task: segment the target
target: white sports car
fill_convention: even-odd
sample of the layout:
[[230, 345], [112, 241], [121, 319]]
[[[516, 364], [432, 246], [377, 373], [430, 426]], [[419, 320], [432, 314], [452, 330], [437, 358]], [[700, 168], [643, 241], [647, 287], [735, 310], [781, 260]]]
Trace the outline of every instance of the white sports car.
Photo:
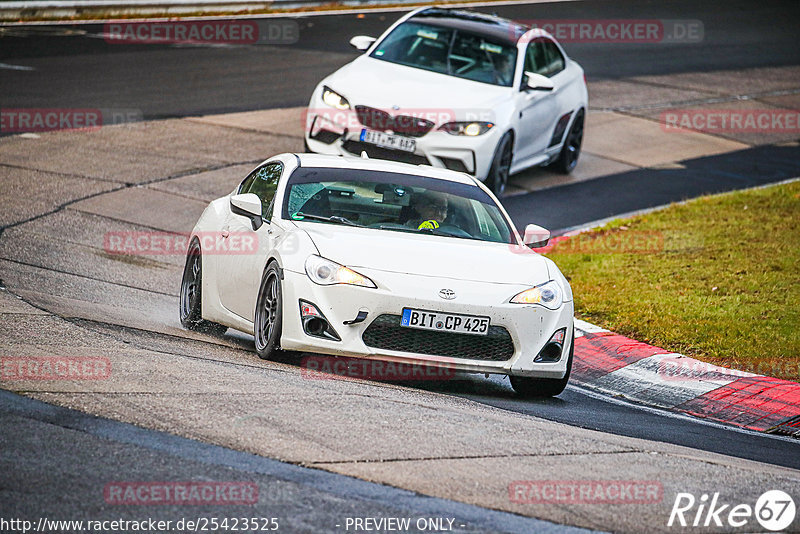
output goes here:
[[423, 7], [402, 17], [379, 38], [355, 36], [350, 43], [365, 53], [321, 81], [311, 97], [305, 124], [305, 140], [308, 151], [324, 154], [358, 155], [364, 150], [372, 157], [433, 166], [469, 173], [483, 181], [499, 196], [505, 189], [509, 175], [536, 165], [550, 165], [567, 174], [575, 167], [580, 152], [588, 96], [583, 70], [545, 30], [530, 28], [506, 19], [469, 11]]
[[250, 173], [232, 193], [210, 203], [193, 229], [180, 292], [180, 319], [185, 328], [222, 331], [229, 327], [254, 335], [256, 352], [266, 360], [282, 349], [426, 365], [458, 371], [506, 374], [519, 394], [554, 396], [565, 388], [571, 369], [574, 337], [572, 293], [568, 282], [553, 262], [528, 248], [546, 244], [550, 232], [530, 224], [522, 239], [502, 206], [481, 182], [465, 173], [379, 160], [308, 154], [282, 154], [267, 160]]

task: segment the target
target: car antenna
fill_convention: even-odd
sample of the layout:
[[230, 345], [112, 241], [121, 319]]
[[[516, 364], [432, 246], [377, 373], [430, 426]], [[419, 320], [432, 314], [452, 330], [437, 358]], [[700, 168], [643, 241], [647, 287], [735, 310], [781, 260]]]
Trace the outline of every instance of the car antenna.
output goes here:
[[361, 154], [361, 158], [364, 159], [370, 159], [366, 151], [362, 151]]

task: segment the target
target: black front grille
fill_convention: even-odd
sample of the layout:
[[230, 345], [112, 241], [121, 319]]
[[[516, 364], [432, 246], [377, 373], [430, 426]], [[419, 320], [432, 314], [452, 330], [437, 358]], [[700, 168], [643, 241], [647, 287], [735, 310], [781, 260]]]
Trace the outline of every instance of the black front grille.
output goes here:
[[415, 329], [400, 326], [402, 317], [398, 315], [383, 314], [377, 317], [363, 333], [362, 339], [367, 346], [380, 349], [428, 355], [470, 359], [486, 361], [507, 361], [514, 355], [514, 346], [511, 336], [505, 328], [498, 326], [490, 326], [488, 334], [484, 336]]
[[462, 161], [458, 159], [439, 156], [436, 156], [440, 159], [447, 169], [467, 173], [468, 169], [467, 168]]
[[434, 122], [424, 119], [407, 115], [401, 115], [393, 116], [387, 112], [382, 110], [365, 106], [355, 106], [357, 116], [362, 125], [368, 128], [380, 131], [391, 131], [398, 134], [410, 137], [421, 137], [428, 133], [434, 126]]
[[426, 157], [404, 151], [387, 149], [363, 142], [349, 140], [343, 143], [343, 148], [347, 151], [355, 155], [361, 155], [362, 151], [366, 152], [369, 157], [375, 159], [382, 159], [417, 165], [421, 164], [428, 165], [429, 161]]
[[341, 137], [341, 134], [336, 133], [325, 129], [321, 129], [317, 134], [311, 136], [312, 139], [328, 144], [331, 144]]

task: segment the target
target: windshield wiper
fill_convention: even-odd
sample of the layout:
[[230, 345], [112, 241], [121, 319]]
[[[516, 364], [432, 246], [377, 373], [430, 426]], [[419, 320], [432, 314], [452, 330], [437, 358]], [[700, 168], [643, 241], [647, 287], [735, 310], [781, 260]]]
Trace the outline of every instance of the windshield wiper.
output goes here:
[[418, 230], [408, 227], [402, 227], [402, 225], [382, 224], [376, 227], [372, 225], [372, 228], [376, 228], [382, 230], [396, 231], [403, 232], [414, 233], [418, 233]]
[[314, 220], [318, 220], [328, 222], [334, 222], [351, 226], [359, 227], [363, 227], [363, 225], [354, 222], [344, 217], [338, 216], [322, 216], [310, 214], [306, 214], [302, 212], [298, 212], [293, 215], [293, 217], [298, 216]]

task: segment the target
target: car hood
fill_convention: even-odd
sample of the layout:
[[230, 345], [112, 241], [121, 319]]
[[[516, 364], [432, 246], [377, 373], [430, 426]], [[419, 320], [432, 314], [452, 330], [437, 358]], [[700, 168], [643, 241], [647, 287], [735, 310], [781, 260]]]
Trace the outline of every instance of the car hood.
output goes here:
[[[474, 120], [497, 121], [491, 112], [497, 104], [509, 98], [511, 88], [482, 83], [371, 58], [367, 56], [362, 56], [325, 79], [323, 83], [346, 98], [352, 106], [363, 105], [391, 111], [393, 115], [407, 113], [417, 117], [421, 113], [432, 113], [434, 117], [425, 117], [439, 124], [456, 120]], [[435, 120], [441, 114], [442, 120]], [[394, 110], [395, 105], [401, 109]]]
[[384, 230], [345, 227], [314, 223], [297, 223], [309, 235], [322, 256], [353, 269], [367, 269], [415, 275], [440, 277], [501, 284], [524, 284], [535, 285], [550, 279], [546, 260], [526, 247], [473, 240]]

